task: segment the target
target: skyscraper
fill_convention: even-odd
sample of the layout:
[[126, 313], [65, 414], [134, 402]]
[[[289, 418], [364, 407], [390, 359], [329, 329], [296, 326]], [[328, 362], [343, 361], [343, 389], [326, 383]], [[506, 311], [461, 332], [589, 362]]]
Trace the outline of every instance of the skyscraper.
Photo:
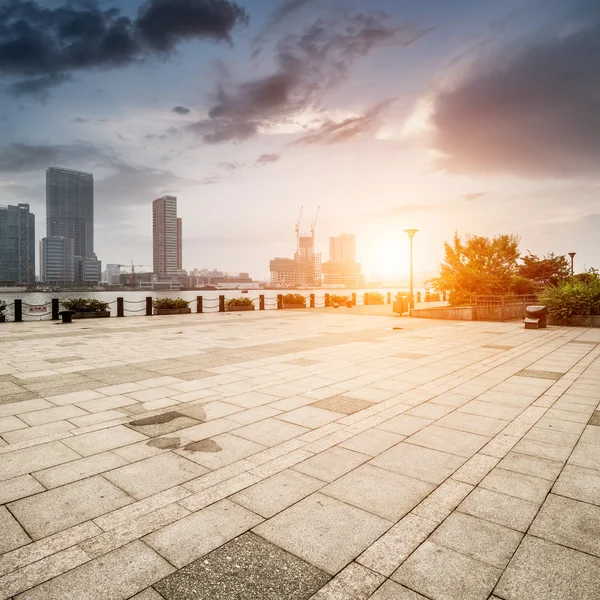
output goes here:
[[356, 258], [355, 243], [355, 234], [341, 234], [340, 236], [334, 237], [330, 237], [330, 256], [329, 260], [333, 262], [355, 262]]
[[74, 253], [74, 242], [71, 238], [59, 237], [45, 237], [40, 242], [40, 268], [42, 281], [57, 285], [73, 285], [75, 278]]
[[339, 236], [330, 238], [330, 258], [328, 262], [324, 263], [323, 268], [325, 285], [344, 285], [351, 288], [356, 288], [364, 286], [364, 277], [361, 273], [361, 264], [356, 262], [355, 237], [353, 234], [342, 234]]
[[100, 281], [101, 265], [94, 253], [94, 180], [92, 174], [63, 168], [49, 167], [46, 173], [46, 190], [47, 238], [64, 238], [73, 240], [73, 251], [75, 259], [75, 269], [74, 278], [76, 283], [87, 285], [95, 285]]
[[164, 196], [153, 201], [153, 270], [156, 275], [163, 276], [176, 275], [182, 264], [182, 242], [181, 238], [182, 222], [177, 217], [177, 198], [173, 196]]
[[35, 216], [30, 211], [28, 204], [17, 204], [19, 205], [0, 206], [0, 281], [27, 284], [35, 283]]

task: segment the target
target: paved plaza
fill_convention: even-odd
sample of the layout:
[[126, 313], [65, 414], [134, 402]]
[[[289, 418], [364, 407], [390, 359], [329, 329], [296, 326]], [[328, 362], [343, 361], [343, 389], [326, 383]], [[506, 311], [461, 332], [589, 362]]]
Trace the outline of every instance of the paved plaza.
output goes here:
[[277, 311], [87, 320], [65, 325], [49, 322], [0, 324], [0, 600], [304, 600], [365, 599], [382, 600], [599, 600], [600, 584], [600, 330], [556, 327], [527, 332], [520, 323], [445, 322], [395, 317], [377, 306], [361, 309]]

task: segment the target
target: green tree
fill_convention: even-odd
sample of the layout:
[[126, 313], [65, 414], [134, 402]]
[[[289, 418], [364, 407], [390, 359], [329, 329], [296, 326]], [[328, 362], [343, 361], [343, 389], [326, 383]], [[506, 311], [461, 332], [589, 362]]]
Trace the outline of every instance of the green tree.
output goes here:
[[445, 242], [445, 258], [440, 267], [440, 276], [430, 281], [437, 292], [450, 292], [449, 302], [453, 305], [468, 304], [474, 295], [510, 294], [513, 278], [517, 271], [517, 261], [519, 257], [519, 236], [506, 234], [489, 238], [482, 236], [470, 236], [463, 242], [456, 232], [452, 245]]
[[522, 264], [518, 265], [518, 275], [533, 282], [538, 288], [542, 288], [548, 285], [556, 285], [560, 282], [570, 277], [571, 273], [570, 260], [564, 255], [556, 255], [552, 252], [546, 256], [541, 258], [529, 252], [529, 254], [521, 257]]

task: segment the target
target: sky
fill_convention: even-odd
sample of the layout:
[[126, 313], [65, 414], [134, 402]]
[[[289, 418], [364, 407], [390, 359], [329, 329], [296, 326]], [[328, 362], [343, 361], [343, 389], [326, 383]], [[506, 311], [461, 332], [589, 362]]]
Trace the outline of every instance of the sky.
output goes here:
[[176, 195], [183, 226], [184, 267], [250, 272], [255, 278], [267, 278], [270, 258], [294, 255], [296, 220], [304, 206], [302, 229], [308, 232], [320, 206], [315, 243], [327, 261], [329, 236], [354, 232], [363, 272], [371, 279], [403, 277], [408, 271], [408, 228], [419, 229], [414, 241], [415, 271], [434, 274], [443, 257], [443, 243], [455, 235], [519, 234], [522, 253], [576, 252], [576, 269], [600, 267], [600, 2], [589, 0], [315, 0], [0, 0], [0, 204], [29, 203], [36, 216], [36, 236], [45, 236], [45, 171], [50, 165], [93, 172], [95, 179], [95, 250], [102, 263], [152, 265], [151, 201], [165, 194]]

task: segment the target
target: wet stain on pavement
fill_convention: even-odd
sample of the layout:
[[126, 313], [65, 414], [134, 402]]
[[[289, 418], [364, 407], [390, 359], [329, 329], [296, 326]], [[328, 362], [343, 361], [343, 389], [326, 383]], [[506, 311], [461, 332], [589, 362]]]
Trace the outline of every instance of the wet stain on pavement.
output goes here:
[[178, 417], [182, 417], [183, 415], [175, 411], [165, 413], [130, 422], [130, 425], [134, 427], [143, 427], [153, 425], [157, 425], [167, 423], [172, 421]]
[[173, 437], [171, 438], [158, 438], [152, 439], [147, 442], [147, 445], [154, 448], [163, 449], [175, 449], [179, 447], [180, 441], [180, 437]]
[[193, 452], [197, 452], [216, 453], [221, 451], [222, 447], [215, 441], [210, 439], [207, 439], [185, 445], [183, 449], [187, 451]]

